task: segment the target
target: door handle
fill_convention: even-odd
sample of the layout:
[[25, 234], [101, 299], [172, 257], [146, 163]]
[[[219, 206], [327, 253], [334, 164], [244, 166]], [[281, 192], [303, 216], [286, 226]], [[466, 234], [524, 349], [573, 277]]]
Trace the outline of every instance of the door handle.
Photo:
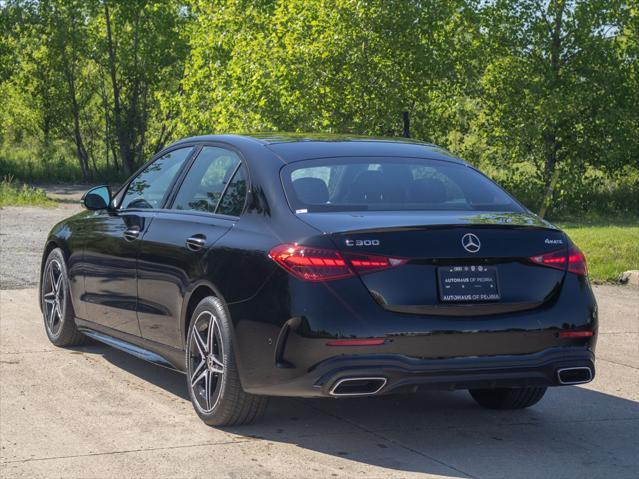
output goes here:
[[202, 249], [206, 244], [206, 236], [201, 234], [197, 234], [190, 237], [186, 240], [186, 247], [192, 251], [198, 251]]
[[132, 241], [136, 240], [139, 236], [140, 232], [140, 227], [138, 226], [132, 226], [132, 227], [126, 230], [123, 234], [124, 238], [128, 241]]

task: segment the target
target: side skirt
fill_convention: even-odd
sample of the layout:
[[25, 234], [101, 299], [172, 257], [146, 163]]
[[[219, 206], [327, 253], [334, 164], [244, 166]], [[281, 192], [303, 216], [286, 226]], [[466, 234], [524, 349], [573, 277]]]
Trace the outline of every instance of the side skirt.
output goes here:
[[184, 352], [180, 350], [119, 331], [82, 319], [76, 318], [75, 320], [79, 331], [91, 338], [132, 355], [148, 362], [180, 372], [184, 372]]

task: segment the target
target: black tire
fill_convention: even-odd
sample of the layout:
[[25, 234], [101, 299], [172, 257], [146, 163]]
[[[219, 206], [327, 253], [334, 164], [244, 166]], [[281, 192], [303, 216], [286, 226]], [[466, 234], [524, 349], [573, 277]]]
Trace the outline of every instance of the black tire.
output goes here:
[[51, 343], [59, 347], [65, 347], [82, 345], [88, 342], [89, 338], [78, 331], [75, 323], [73, 307], [70, 298], [68, 277], [65, 258], [61, 249], [55, 248], [48, 254], [43, 270], [40, 285], [40, 294], [41, 306], [46, 333]]
[[534, 405], [540, 401], [544, 395], [547, 388], [543, 387], [528, 387], [524, 388], [471, 389], [469, 392], [475, 401], [483, 407], [491, 409], [523, 409]]
[[214, 297], [207, 297], [198, 304], [190, 320], [185, 349], [186, 357], [186, 371], [187, 387], [193, 407], [201, 419], [210, 426], [228, 426], [252, 423], [263, 414], [267, 404], [267, 397], [248, 394], [243, 390], [238, 373], [233, 346], [230, 321], [221, 300]]

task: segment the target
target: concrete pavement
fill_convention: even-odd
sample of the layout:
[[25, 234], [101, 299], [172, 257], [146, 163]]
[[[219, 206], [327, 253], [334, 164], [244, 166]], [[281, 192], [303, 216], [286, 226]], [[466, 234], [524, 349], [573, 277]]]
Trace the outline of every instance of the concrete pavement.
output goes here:
[[255, 425], [222, 429], [209, 428], [199, 421], [188, 400], [183, 376], [99, 344], [68, 350], [56, 348], [46, 339], [34, 289], [0, 290], [0, 477], [150, 477], [292, 477], [363, 477], [370, 478], [423, 477], [484, 478], [585, 477], [636, 478], [639, 468], [639, 290], [613, 286], [596, 287], [601, 311], [601, 328], [597, 380], [586, 386], [551, 389], [539, 405], [526, 411], [489, 411], [478, 408], [465, 392], [435, 392], [356, 399], [272, 399], [263, 420]]
[[539, 405], [524, 411], [490, 411], [479, 409], [465, 392], [418, 393], [414, 395], [322, 400], [272, 399], [261, 423], [240, 428], [214, 429], [204, 425], [196, 416], [187, 397], [183, 376], [99, 344], [66, 351], [49, 344], [42, 325], [35, 289], [44, 241], [51, 225], [79, 210], [77, 200], [83, 188], [54, 190], [65, 202], [57, 208], [0, 208], [0, 477], [157, 478], [171, 477], [378, 478], [410, 477], [495, 478], [637, 478], [639, 469], [639, 288], [601, 285], [594, 289], [600, 306], [601, 322], [596, 380], [587, 386], [550, 389]]

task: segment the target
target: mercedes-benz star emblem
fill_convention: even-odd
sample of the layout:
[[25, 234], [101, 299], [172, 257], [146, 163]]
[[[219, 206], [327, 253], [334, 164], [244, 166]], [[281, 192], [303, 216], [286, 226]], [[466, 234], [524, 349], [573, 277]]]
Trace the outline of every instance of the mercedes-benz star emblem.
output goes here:
[[464, 249], [471, 253], [476, 253], [480, 250], [481, 244], [480, 240], [475, 234], [471, 233], [467, 233], [462, 237], [461, 242]]

